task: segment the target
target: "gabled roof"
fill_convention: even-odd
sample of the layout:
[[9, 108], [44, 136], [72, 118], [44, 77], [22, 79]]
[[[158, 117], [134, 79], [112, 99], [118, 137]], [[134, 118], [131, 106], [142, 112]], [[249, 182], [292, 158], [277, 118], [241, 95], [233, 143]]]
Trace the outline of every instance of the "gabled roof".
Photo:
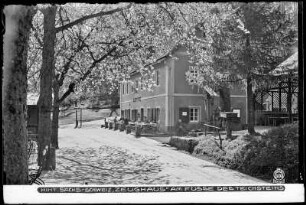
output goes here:
[[[155, 62], [148, 64], [147, 63], [144, 67], [152, 66], [159, 63], [164, 61], [165, 60], [169, 57], [173, 57], [172, 56], [180, 47], [181, 46], [179, 42], [180, 40], [175, 43], [173, 43], [173, 45], [171, 49], [165, 54], [161, 56], [156, 60], [155, 61]], [[139, 73], [139, 69], [136, 68], [134, 69], [130, 72], [130, 75], [134, 75]]]
[[[154, 62], [146, 65], [143, 67], [146, 67], [154, 65], [163, 61], [169, 57], [171, 50], [170, 52], [163, 56], [159, 58]], [[136, 68], [134, 69], [130, 72], [130, 75], [134, 75], [140, 73], [139, 69]]]
[[272, 74], [274, 76], [276, 76], [287, 75], [291, 73], [293, 74], [297, 74], [298, 68], [298, 52], [295, 52], [294, 54], [290, 56], [290, 57], [280, 64], [273, 70], [269, 73]]

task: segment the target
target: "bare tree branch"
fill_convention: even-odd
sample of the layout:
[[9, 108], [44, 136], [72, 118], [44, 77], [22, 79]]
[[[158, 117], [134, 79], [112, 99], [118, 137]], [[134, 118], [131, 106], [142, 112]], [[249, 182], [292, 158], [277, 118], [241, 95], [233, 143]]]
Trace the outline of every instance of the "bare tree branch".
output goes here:
[[161, 5], [161, 3], [158, 4], [158, 5], [161, 9], [162, 7], [162, 10], [166, 12], [170, 17], [173, 23], [174, 20], [174, 17], [172, 15], [166, 8]]
[[67, 24], [63, 26], [58, 27], [55, 29], [56, 33], [67, 29], [70, 28], [75, 25], [83, 22], [89, 19], [102, 16], [114, 14], [114, 13], [119, 12], [125, 9], [129, 9], [132, 5], [132, 3], [131, 2], [128, 6], [121, 8], [114, 9], [109, 11], [102, 11], [98, 13], [84, 16], [84, 17], [78, 19]]
[[186, 20], [185, 15], [184, 13], [183, 15], [183, 13], [178, 6], [177, 8], [181, 15], [184, 20], [188, 26], [189, 29], [191, 27], [188, 21]]
[[39, 44], [41, 48], [43, 48], [43, 44], [41, 39], [39, 38], [38, 33], [36, 29], [37, 28], [33, 28], [35, 27], [31, 24], [31, 27], [33, 31], [34, 35], [34, 36]]
[[[108, 52], [98, 59], [93, 62], [91, 66], [90, 66], [86, 72], [80, 79], [75, 81], [76, 82], [71, 82], [68, 87], [68, 89], [58, 101], [60, 103], [64, 100], [73, 92], [74, 92], [75, 85], [77, 81], [84, 81], [92, 71], [95, 66], [102, 61], [108, 57], [113, 52], [117, 49], [117, 47], [113, 47], [112, 49], [108, 51]], [[123, 39], [119, 44], [120, 46], [123, 42]]]
[[77, 54], [77, 53], [87, 46], [87, 43], [86, 45], [85, 41], [90, 35], [93, 30], [93, 28], [84, 39], [81, 39], [81, 34], [79, 34], [79, 38], [78, 45], [77, 49], [73, 50], [76, 51], [69, 57], [67, 62], [65, 63], [64, 68], [59, 78], [58, 80], [57, 78], [59, 86], [62, 86], [63, 84], [63, 83], [65, 76], [69, 69], [71, 64], [72, 61], [73, 63], [73, 59]]
[[30, 76], [27, 78], [29, 79], [33, 78], [36, 74], [40, 72], [40, 69], [39, 69], [36, 71]]

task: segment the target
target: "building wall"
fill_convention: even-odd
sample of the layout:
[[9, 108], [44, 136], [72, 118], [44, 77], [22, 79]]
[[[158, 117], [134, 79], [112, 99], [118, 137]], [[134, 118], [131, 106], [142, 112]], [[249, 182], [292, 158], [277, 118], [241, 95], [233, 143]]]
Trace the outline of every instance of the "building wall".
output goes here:
[[[147, 109], [158, 108], [160, 109], [159, 117], [160, 121], [160, 129], [165, 131], [166, 109], [166, 90], [168, 85], [167, 74], [167, 68], [166, 61], [164, 61], [154, 65], [155, 69], [159, 71], [159, 86], [154, 87], [152, 91], [144, 90], [140, 90], [140, 89], [136, 92], [132, 92], [132, 87], [130, 83], [129, 88], [129, 93], [127, 94], [122, 92], [122, 85], [120, 85], [120, 111], [130, 109], [130, 115], [132, 118], [132, 110], [136, 109], [140, 113], [142, 107], [144, 110], [144, 116], [146, 117], [148, 116]], [[140, 73], [131, 76], [130, 80], [134, 82], [140, 79], [141, 75]]]
[[[204, 96], [202, 95], [196, 95], [190, 96], [192, 95], [187, 96], [181, 95], [180, 96], [176, 95], [177, 96], [173, 96], [174, 102], [173, 111], [174, 109], [174, 120], [172, 126], [175, 126], [179, 119], [180, 118], [179, 113], [179, 108], [186, 107], [190, 108], [191, 107], [196, 107], [200, 108], [199, 122], [203, 122], [208, 120], [208, 112], [207, 107], [204, 102]], [[189, 122], [189, 124], [196, 124], [198, 123]]]
[[[123, 95], [122, 88], [122, 83], [120, 86], [120, 94], [121, 102], [133, 101], [133, 99], [139, 97], [139, 96], [144, 97], [156, 96], [157, 95], [165, 94], [166, 80], [166, 73], [165, 75], [166, 70], [163, 68], [165, 68], [165, 64], [162, 62], [154, 66], [157, 68], [155, 69], [159, 71], [159, 79], [160, 85], [155, 87], [154, 87], [152, 91], [144, 90], [140, 90], [140, 89], [136, 92], [132, 92], [132, 86], [130, 82], [129, 85], [129, 91], [127, 95], [126, 90], [126, 82], [125, 85], [125, 92]], [[134, 81], [139, 80], [141, 76], [140, 74], [136, 74], [136, 75], [131, 76], [130, 81]]]
[[[160, 122], [161, 127], [160, 125], [161, 130], [165, 130], [165, 123], [166, 115], [165, 117], [166, 112], [165, 107], [165, 95], [161, 96], [157, 96], [148, 98], [142, 98], [141, 101], [133, 102], [122, 103], [121, 106], [121, 110], [131, 109], [130, 110], [130, 112], [135, 109], [140, 113], [142, 107], [144, 110], [144, 116], [148, 117], [147, 109], [150, 108], [150, 109], [155, 108], [159, 108], [160, 110], [159, 116]], [[131, 112], [130, 115], [131, 116], [132, 116]]]
[[175, 56], [178, 57], [178, 60], [175, 60], [174, 84], [175, 84], [174, 93], [195, 93], [193, 94], [203, 93], [203, 89], [199, 89], [199, 87], [195, 85], [194, 86], [190, 85], [186, 79], [186, 73], [189, 69], [190, 64], [188, 61], [188, 57], [185, 51], [181, 49], [177, 52]]
[[[160, 85], [151, 91], [143, 90], [136, 93], [132, 93], [132, 85], [129, 86], [129, 94], [122, 95], [122, 88], [120, 85], [120, 109], [122, 110], [131, 109], [129, 110], [137, 109], [139, 114], [142, 107], [144, 110], [144, 116], [148, 116], [147, 111], [148, 108], [160, 108], [160, 129], [164, 131], [172, 131], [179, 119], [179, 108], [184, 107], [196, 106], [200, 108], [200, 117], [199, 121], [206, 122], [211, 122], [215, 111], [219, 105], [219, 97], [213, 97], [210, 99], [207, 98], [207, 93], [195, 86], [191, 86], [186, 80], [186, 76], [185, 74], [189, 68], [188, 56], [183, 48], [178, 48], [174, 55], [178, 59], [168, 58], [163, 61], [154, 65], [155, 69], [159, 70], [159, 79]], [[243, 86], [233, 86], [230, 91], [231, 93], [231, 107], [234, 109], [240, 109], [241, 123], [246, 124], [246, 91], [240, 88]], [[131, 76], [131, 81], [134, 81], [142, 76], [139, 74]]]

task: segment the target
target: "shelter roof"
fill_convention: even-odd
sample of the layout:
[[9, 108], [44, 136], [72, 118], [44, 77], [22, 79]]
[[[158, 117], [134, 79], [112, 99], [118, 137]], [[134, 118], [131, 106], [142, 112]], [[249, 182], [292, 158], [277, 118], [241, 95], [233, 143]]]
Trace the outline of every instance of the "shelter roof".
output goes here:
[[280, 64], [273, 70], [269, 73], [272, 74], [274, 76], [278, 76], [287, 75], [291, 73], [292, 74], [297, 74], [298, 70], [298, 52], [296, 52]]

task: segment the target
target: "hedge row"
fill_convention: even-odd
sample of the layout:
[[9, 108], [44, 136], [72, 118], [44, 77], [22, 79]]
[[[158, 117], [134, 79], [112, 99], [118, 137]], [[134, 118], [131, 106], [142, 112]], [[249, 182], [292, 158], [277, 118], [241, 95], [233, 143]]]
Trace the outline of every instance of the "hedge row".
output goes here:
[[213, 138], [208, 136], [200, 141], [194, 150], [193, 154], [199, 156], [203, 155], [208, 157], [217, 164], [229, 168], [238, 170], [249, 175], [267, 180], [272, 180], [274, 170], [278, 167], [284, 170], [286, 183], [293, 183], [298, 182], [299, 173], [298, 164], [299, 166], [298, 157], [299, 146], [298, 123], [282, 125], [281, 127], [274, 128], [265, 133], [261, 136], [252, 136], [248, 135], [240, 136], [233, 140], [224, 140], [222, 144], [223, 150], [220, 149], [217, 142]]
[[172, 136], [170, 139], [168, 144], [172, 146], [177, 148], [179, 150], [184, 150], [190, 153], [191, 153], [195, 150], [194, 149], [199, 142], [199, 138], [189, 137], [184, 137]]

